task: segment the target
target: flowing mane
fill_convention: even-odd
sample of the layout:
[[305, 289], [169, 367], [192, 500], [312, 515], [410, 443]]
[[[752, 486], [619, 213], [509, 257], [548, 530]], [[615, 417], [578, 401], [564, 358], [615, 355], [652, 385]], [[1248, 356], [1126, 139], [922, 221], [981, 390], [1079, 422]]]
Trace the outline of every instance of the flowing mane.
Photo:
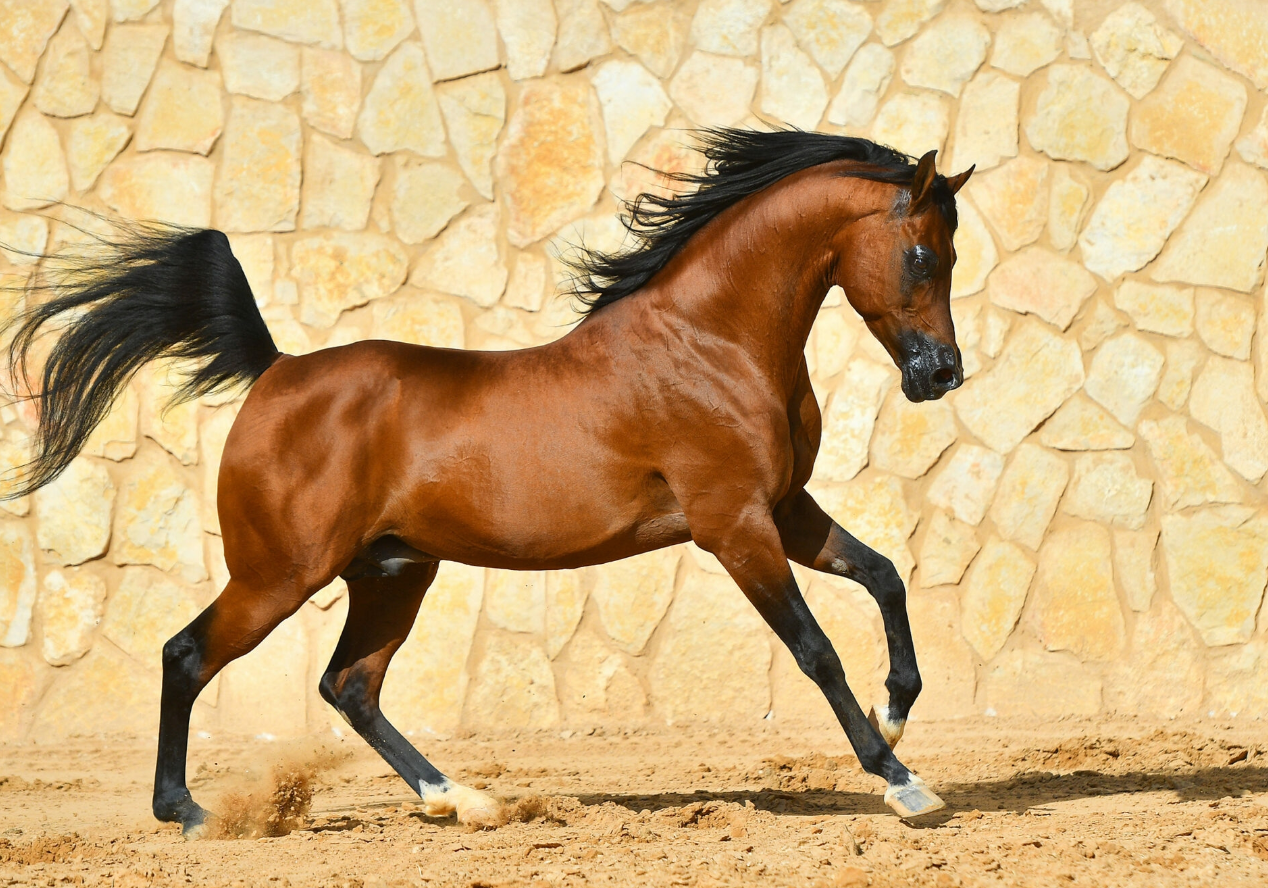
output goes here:
[[[709, 162], [701, 173], [661, 173], [684, 188], [667, 198], [644, 192], [626, 203], [622, 221], [635, 239], [635, 246], [612, 253], [587, 249], [583, 244], [562, 259], [573, 270], [570, 291], [583, 305], [582, 313], [589, 314], [640, 289], [671, 260], [692, 236], [726, 208], [792, 174], [823, 163], [850, 159], [868, 167], [846, 173], [853, 177], [904, 185], [910, 184], [916, 169], [914, 159], [896, 150], [861, 138], [789, 129], [765, 131], [710, 127], [695, 132], [696, 143]], [[954, 197], [941, 174], [936, 177], [933, 199], [954, 232], [957, 222]]]

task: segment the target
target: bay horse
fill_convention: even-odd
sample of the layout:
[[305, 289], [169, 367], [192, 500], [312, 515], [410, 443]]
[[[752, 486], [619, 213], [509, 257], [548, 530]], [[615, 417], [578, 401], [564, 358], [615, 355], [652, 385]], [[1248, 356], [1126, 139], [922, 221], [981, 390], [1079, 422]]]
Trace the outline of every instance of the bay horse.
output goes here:
[[[496, 815], [498, 802], [441, 774], [386, 720], [378, 705], [385, 669], [407, 635], [442, 560], [498, 569], [564, 569], [599, 564], [691, 540], [716, 558], [829, 701], [864, 769], [886, 780], [885, 801], [903, 818], [932, 813], [944, 803], [892, 753], [921, 686], [901, 581], [891, 562], [839, 527], [806, 493], [820, 439], [821, 419], [803, 351], [826, 291], [836, 284], [901, 370], [903, 392], [912, 402], [939, 398], [964, 380], [949, 305], [957, 192], [973, 172], [940, 176], [931, 151], [918, 161], [863, 139], [807, 132], [716, 129], [699, 133], [706, 171], [674, 176], [683, 187], [670, 196], [640, 195], [623, 216], [635, 245], [617, 253], [583, 252], [573, 263], [585, 318], [557, 342], [516, 351], [480, 352], [369, 340], [297, 356], [279, 354], [224, 233], [138, 224], [104, 241], [106, 256], [73, 259], [11, 324], [10, 370], [40, 407], [34, 455], [9, 497], [22, 496], [53, 480], [72, 460], [134, 372], [151, 359], [177, 359], [190, 368], [175, 397], [188, 399], [236, 385], [251, 386], [225, 444], [216, 493], [229, 581], [212, 604], [165, 645], [153, 813], [195, 837], [208, 817], [185, 785], [189, 720], [196, 695], [231, 661], [245, 654], [336, 576], [348, 580], [348, 617], [319, 692], [420, 796], [425, 812], [477, 824]], [[845, 681], [843, 665], [800, 594], [788, 560], [863, 584], [881, 608], [889, 651], [888, 700], [866, 717]], [[49, 322], [59, 332], [32, 387], [27, 372], [29, 350]]]

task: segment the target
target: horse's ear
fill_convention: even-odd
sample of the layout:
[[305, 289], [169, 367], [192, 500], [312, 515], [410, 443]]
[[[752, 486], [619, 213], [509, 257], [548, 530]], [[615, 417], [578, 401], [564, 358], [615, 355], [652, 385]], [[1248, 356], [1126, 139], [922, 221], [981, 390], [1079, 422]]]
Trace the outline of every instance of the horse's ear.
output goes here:
[[974, 164], [962, 173], [947, 179], [947, 184], [950, 190], [953, 195], [957, 193], [969, 179], [975, 170]]
[[934, 181], [936, 177], [935, 163], [936, 149], [928, 152], [920, 158], [914, 174], [910, 192], [909, 215], [914, 215], [924, 210], [931, 199]]

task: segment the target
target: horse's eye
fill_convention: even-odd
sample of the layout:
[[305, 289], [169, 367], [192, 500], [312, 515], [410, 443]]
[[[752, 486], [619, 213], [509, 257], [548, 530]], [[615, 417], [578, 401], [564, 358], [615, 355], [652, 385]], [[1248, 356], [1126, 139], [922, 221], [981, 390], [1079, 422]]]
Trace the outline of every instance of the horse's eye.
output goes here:
[[927, 247], [921, 246], [915, 246], [907, 254], [909, 271], [917, 278], [926, 278], [931, 277], [937, 266], [937, 255]]

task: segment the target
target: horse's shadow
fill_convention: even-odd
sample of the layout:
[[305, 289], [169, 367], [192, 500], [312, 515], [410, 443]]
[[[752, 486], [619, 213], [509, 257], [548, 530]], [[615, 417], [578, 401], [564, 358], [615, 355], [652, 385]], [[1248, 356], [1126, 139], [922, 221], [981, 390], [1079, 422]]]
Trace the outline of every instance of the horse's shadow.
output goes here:
[[[963, 811], [1018, 813], [1060, 802], [1097, 797], [1172, 790], [1182, 801], [1211, 801], [1242, 794], [1268, 792], [1268, 767], [1247, 766], [1234, 768], [1208, 768], [1191, 771], [1140, 771], [1112, 774], [1083, 770], [1068, 773], [1028, 772], [1000, 780], [938, 784], [935, 788], [948, 807], [938, 816], [920, 820], [918, 825], [937, 826]], [[750, 802], [758, 809], [781, 815], [847, 814], [860, 815], [889, 813], [879, 792], [759, 789], [712, 792], [641, 794], [591, 794], [578, 797], [585, 806], [610, 802], [634, 811], [676, 808], [704, 801]]]

